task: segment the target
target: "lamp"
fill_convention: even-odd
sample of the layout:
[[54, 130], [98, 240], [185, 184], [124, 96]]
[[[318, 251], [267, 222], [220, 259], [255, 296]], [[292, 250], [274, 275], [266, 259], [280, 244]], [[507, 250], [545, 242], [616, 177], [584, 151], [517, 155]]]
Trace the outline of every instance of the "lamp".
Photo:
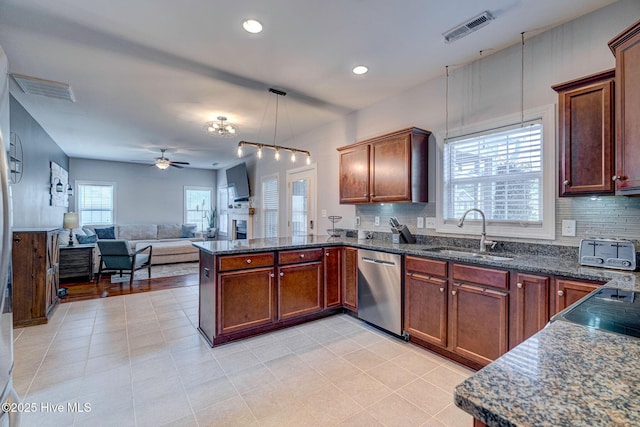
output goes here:
[[73, 189], [70, 184], [68, 184], [67, 193], [68, 196], [71, 197], [73, 196]]
[[56, 192], [60, 192], [59, 193], [63, 192], [63, 185], [59, 178], [56, 178], [58, 182], [57, 183], [55, 186], [56, 188]]
[[212, 121], [206, 122], [204, 126], [206, 132], [210, 135], [220, 137], [235, 137], [239, 128], [235, 125], [228, 122], [226, 116], [218, 116], [217, 118], [218, 122]]
[[79, 227], [79, 220], [78, 213], [73, 212], [64, 213], [63, 224], [63, 228], [69, 229], [69, 241], [68, 246], [73, 246], [73, 229]]
[[309, 151], [301, 149], [275, 145], [277, 132], [278, 112], [278, 104], [279, 96], [286, 96], [286, 92], [281, 91], [270, 87], [269, 92], [276, 94], [276, 109], [274, 131], [273, 144], [268, 144], [245, 141], [239, 141], [237, 151], [238, 157], [241, 157], [243, 153], [243, 147], [248, 146], [258, 148], [257, 155], [258, 159], [263, 159], [263, 148], [275, 150], [274, 159], [278, 161], [281, 156], [280, 151], [288, 151], [290, 154], [290, 158], [292, 162], [296, 162], [296, 153], [300, 153], [306, 156], [306, 164], [311, 165], [311, 156]]

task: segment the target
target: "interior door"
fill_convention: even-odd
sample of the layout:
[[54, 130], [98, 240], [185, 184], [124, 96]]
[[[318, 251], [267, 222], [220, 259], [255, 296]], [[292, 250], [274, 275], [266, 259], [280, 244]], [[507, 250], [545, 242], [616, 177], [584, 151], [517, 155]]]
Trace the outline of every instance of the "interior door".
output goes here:
[[313, 166], [287, 171], [287, 235], [290, 237], [313, 235], [317, 235], [317, 226], [315, 210], [316, 198], [316, 168], [313, 164]]

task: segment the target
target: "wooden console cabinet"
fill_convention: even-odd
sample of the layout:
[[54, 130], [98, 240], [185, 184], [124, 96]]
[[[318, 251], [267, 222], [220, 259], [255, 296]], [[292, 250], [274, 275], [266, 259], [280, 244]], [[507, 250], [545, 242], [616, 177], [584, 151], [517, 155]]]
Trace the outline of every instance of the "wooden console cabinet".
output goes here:
[[49, 317], [58, 301], [58, 289], [59, 285], [58, 270], [59, 266], [58, 229], [26, 229], [13, 231], [12, 258], [13, 316], [14, 327], [21, 327], [47, 323]]
[[338, 149], [340, 156], [340, 204], [351, 204], [401, 202], [428, 202], [427, 186], [428, 166], [428, 143], [430, 132], [416, 128], [409, 128], [352, 144]]
[[94, 251], [95, 249], [95, 244], [80, 244], [72, 246], [63, 245], [59, 249], [59, 280], [62, 282], [68, 279], [86, 278], [87, 282], [93, 280]]

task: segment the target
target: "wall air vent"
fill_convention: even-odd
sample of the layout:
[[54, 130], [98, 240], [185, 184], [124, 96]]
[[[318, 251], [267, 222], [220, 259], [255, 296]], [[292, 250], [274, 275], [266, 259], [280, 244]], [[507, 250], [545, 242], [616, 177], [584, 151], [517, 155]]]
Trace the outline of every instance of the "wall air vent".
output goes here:
[[73, 93], [69, 84], [42, 79], [18, 74], [10, 74], [24, 93], [43, 96], [75, 102], [75, 99]]
[[463, 23], [460, 24], [442, 34], [446, 43], [450, 43], [463, 37], [487, 25], [492, 20], [496, 18], [488, 11], [486, 11], [472, 18]]

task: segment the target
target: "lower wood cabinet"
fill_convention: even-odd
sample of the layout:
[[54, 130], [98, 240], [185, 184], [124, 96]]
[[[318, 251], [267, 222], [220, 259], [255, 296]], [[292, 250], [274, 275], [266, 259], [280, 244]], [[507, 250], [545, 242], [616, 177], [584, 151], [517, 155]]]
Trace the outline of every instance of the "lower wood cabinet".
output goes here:
[[218, 283], [220, 299], [220, 313], [219, 334], [226, 334], [254, 328], [272, 323], [276, 317], [276, 292], [273, 268], [268, 267], [254, 269], [220, 273], [218, 277]]
[[12, 258], [13, 325], [17, 327], [34, 325], [46, 323], [53, 309], [58, 302], [59, 276], [58, 278], [59, 258], [58, 229], [42, 229], [44, 230], [13, 231]]
[[343, 250], [343, 272], [342, 301], [344, 308], [357, 312], [358, 307], [357, 303], [358, 299], [357, 288], [357, 249], [348, 247], [344, 247]]
[[515, 273], [512, 277], [512, 282], [510, 308], [510, 331], [509, 350], [527, 339], [542, 329], [548, 322], [550, 318], [549, 301], [548, 297], [550, 288], [551, 279], [548, 277], [522, 273]]
[[447, 261], [430, 260], [407, 256], [405, 260], [405, 292], [404, 331], [420, 339], [443, 347], [447, 346], [447, 291], [448, 287], [446, 278], [447, 272]]
[[324, 254], [325, 256], [323, 261], [324, 267], [324, 308], [338, 307], [342, 305], [342, 248], [338, 247], [332, 247], [330, 248], [324, 248]]
[[284, 320], [293, 317], [308, 315], [313, 313], [320, 312], [323, 308], [323, 283], [322, 264], [320, 261], [311, 263], [288, 265], [290, 266], [279, 267], [278, 272], [279, 320]]
[[488, 364], [508, 351], [508, 309], [509, 293], [475, 285], [454, 282], [451, 291], [451, 311], [450, 316], [451, 338], [451, 348], [455, 353], [482, 364]]
[[598, 282], [584, 281], [573, 279], [556, 278], [554, 289], [550, 296], [551, 301], [553, 305], [553, 309], [552, 314], [556, 314], [580, 299], [584, 297], [603, 284], [602, 282]]

